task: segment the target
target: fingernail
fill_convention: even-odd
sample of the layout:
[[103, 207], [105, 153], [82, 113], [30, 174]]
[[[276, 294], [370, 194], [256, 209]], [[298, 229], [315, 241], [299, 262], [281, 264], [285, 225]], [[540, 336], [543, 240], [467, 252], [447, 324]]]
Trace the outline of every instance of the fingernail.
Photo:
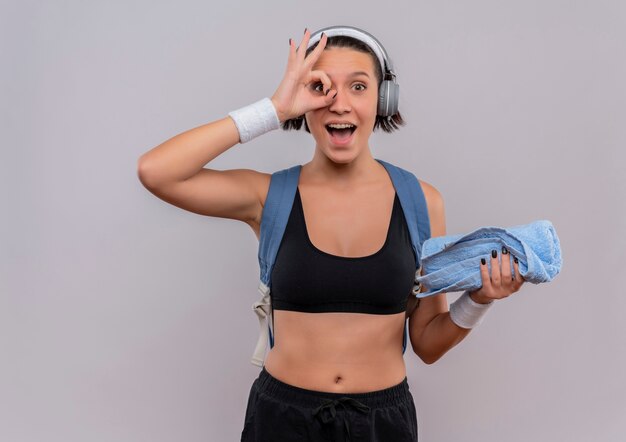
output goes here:
[[320, 37], [321, 40], [322, 36], [323, 38], [325, 34], [323, 31]]
[[305, 35], [308, 28], [305, 28], [304, 33]]
[[289, 40], [289, 46], [291, 46], [292, 39], [290, 37]]
[[481, 258], [481, 264], [484, 265], [486, 264], [486, 262], [485, 258]]
[[502, 250], [502, 254], [507, 254], [507, 250], [503, 245]]
[[329, 95], [327, 94], [329, 93], [331, 89], [329, 88], [325, 93], [325, 95]]
[[494, 250], [492, 250], [492, 258], [496, 258], [497, 256], [497, 252], [494, 248]]
[[338, 91], [336, 92], [335, 93], [332, 98], [334, 99], [338, 93]]
[[518, 263], [518, 259], [516, 256], [514, 259], [515, 264], [516, 263]]

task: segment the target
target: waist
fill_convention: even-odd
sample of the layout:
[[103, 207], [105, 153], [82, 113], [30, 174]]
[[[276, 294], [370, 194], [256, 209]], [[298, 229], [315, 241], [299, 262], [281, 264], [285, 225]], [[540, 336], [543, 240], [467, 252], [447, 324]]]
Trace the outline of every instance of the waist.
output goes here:
[[260, 391], [281, 401], [290, 404], [308, 407], [314, 407], [319, 406], [320, 399], [326, 399], [341, 400], [347, 393], [352, 398], [361, 402], [370, 407], [382, 407], [406, 401], [412, 401], [412, 397], [406, 376], [398, 383], [381, 389], [372, 389], [368, 391], [358, 392], [331, 392], [308, 389], [296, 386], [282, 381], [269, 372], [264, 365], [261, 371], [256, 382]]
[[274, 346], [267, 355], [265, 365], [270, 373], [286, 383], [304, 388], [318, 391], [339, 392], [365, 392], [389, 387], [400, 383], [407, 373], [402, 352], [402, 343], [405, 312], [394, 315], [377, 315], [346, 313], [306, 313], [286, 311], [274, 311]]

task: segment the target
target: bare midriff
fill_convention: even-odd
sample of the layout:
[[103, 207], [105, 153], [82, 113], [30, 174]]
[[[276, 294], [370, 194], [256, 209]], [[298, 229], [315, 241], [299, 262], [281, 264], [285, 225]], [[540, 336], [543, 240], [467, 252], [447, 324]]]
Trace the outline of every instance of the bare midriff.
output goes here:
[[274, 346], [267, 354], [264, 367], [272, 376], [285, 383], [310, 390], [341, 393], [359, 393], [379, 390], [394, 386], [402, 382], [407, 373], [402, 351], [402, 343], [405, 312], [387, 315], [337, 312], [327, 313], [309, 313], [281, 310], [274, 310]]

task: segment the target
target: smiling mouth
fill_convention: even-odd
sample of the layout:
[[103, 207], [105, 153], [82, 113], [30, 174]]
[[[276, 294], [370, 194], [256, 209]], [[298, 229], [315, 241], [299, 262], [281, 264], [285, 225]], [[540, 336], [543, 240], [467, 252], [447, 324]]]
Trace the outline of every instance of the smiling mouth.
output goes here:
[[343, 124], [337, 125], [331, 124], [325, 126], [329, 134], [334, 137], [341, 139], [348, 138], [353, 134], [357, 127], [354, 125]]

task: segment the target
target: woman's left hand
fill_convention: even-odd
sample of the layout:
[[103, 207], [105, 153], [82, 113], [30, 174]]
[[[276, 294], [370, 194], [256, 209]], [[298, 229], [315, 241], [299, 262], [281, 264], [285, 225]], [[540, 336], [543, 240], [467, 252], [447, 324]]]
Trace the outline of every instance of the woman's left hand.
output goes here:
[[481, 261], [480, 267], [482, 282], [482, 287], [475, 291], [469, 293], [472, 300], [478, 303], [485, 304], [497, 299], [505, 298], [518, 291], [523, 284], [524, 280], [520, 273], [517, 258], [514, 259], [514, 277], [511, 271], [510, 255], [505, 247], [502, 248], [501, 263], [499, 262], [496, 249], [492, 251], [491, 260], [491, 275], [489, 275], [489, 266]]

